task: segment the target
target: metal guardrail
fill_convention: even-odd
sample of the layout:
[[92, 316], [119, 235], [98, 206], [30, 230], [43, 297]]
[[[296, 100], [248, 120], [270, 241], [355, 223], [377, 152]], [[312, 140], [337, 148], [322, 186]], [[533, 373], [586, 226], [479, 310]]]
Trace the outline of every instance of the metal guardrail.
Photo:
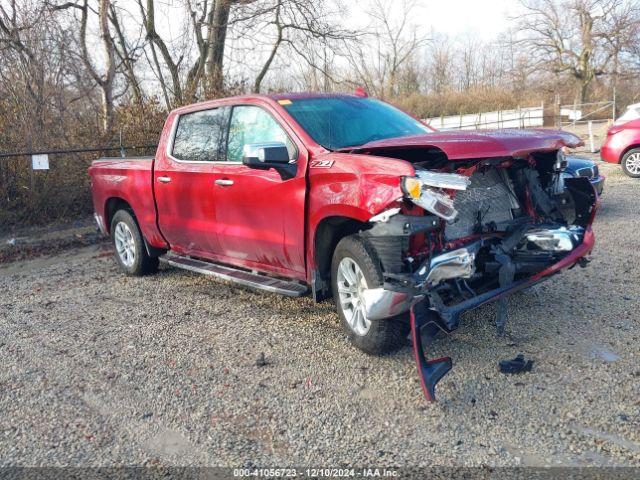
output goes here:
[[[547, 116], [524, 116], [520, 118], [508, 119], [505, 120], [501, 119], [493, 121], [467, 123], [459, 125], [439, 128], [441, 130], [458, 130], [482, 127], [495, 126], [498, 128], [515, 128], [519, 129], [530, 128], [542, 128], [538, 126], [523, 125], [528, 121], [535, 120], [544, 120]], [[513, 122], [520, 122], [519, 126], [504, 127], [504, 123], [511, 123]]]

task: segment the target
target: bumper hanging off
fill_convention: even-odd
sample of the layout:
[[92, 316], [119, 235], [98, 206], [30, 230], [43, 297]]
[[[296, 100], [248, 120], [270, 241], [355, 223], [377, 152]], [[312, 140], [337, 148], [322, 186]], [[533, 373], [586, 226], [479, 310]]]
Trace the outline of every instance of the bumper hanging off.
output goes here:
[[413, 306], [410, 311], [411, 333], [414, 357], [418, 371], [422, 389], [427, 401], [432, 402], [436, 400], [435, 395], [435, 390], [437, 383], [452, 369], [452, 360], [449, 356], [430, 360], [426, 360], [426, 351], [423, 344], [421, 336], [421, 330], [434, 320], [430, 318], [436, 314], [426, 309], [417, 309]]

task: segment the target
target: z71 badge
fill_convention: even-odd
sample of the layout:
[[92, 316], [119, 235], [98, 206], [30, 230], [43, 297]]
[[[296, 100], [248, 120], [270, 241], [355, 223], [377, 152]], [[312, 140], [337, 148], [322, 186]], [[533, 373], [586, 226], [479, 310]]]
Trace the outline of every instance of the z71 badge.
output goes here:
[[316, 160], [311, 163], [310, 168], [331, 168], [334, 162], [333, 160]]

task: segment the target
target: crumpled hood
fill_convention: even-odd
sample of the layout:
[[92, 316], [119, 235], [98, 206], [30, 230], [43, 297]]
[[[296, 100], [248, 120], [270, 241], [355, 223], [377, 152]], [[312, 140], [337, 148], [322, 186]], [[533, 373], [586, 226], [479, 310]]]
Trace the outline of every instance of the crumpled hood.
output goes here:
[[565, 146], [571, 148], [583, 145], [582, 139], [573, 134], [558, 130], [536, 129], [521, 130], [517, 129], [504, 129], [500, 130], [460, 131], [435, 132], [426, 134], [373, 141], [357, 147], [352, 147], [341, 150], [356, 153], [380, 153], [385, 150], [395, 150], [401, 148], [437, 148], [443, 151], [450, 160], [461, 160], [475, 158], [504, 157], [522, 157], [534, 151], [545, 151], [556, 150]]

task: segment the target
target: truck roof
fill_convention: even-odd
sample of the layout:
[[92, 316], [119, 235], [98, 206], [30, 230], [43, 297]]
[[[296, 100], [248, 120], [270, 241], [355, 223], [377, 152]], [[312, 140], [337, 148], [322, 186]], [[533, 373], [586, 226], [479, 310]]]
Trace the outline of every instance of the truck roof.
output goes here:
[[208, 100], [187, 105], [174, 109], [174, 112], [180, 113], [197, 109], [198, 106], [212, 105], [223, 101], [232, 103], [259, 99], [276, 101], [288, 99], [293, 100], [297, 100], [317, 98], [363, 98], [363, 95], [343, 93], [328, 93], [306, 92], [297, 92], [295, 93], [283, 93], [261, 94], [250, 94], [228, 97], [224, 97]]
[[265, 96], [274, 100], [293, 99], [293, 100], [298, 99], [299, 100], [303, 99], [320, 98], [362, 98], [361, 95], [342, 93], [330, 93], [308, 92], [297, 92], [295, 93], [277, 93], [269, 94], [265, 95]]

